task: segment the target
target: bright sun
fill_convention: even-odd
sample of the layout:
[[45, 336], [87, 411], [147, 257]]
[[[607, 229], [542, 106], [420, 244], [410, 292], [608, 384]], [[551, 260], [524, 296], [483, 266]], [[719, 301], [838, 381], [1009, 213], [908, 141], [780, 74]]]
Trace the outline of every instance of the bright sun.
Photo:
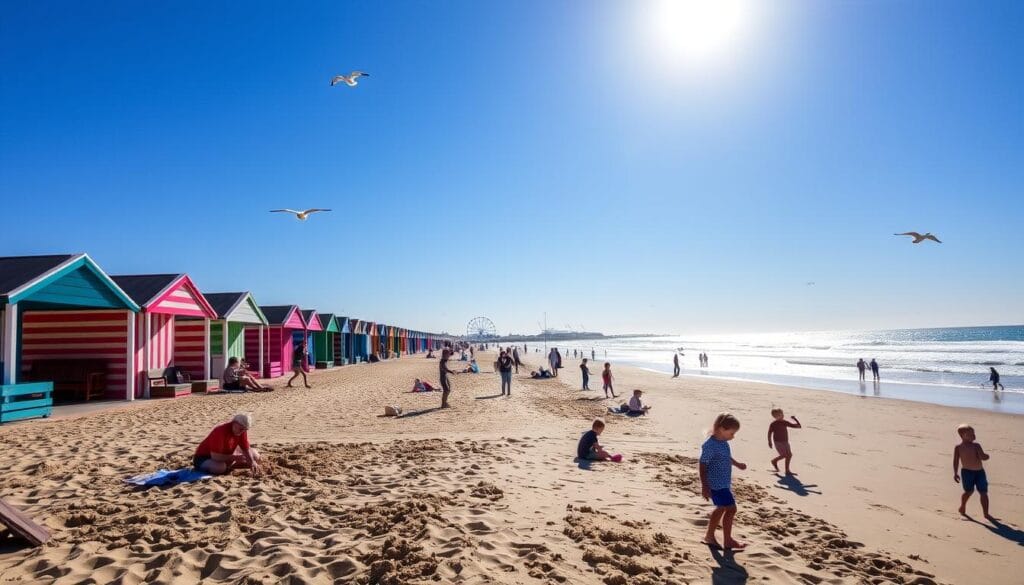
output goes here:
[[729, 57], [748, 36], [752, 18], [753, 4], [752, 0], [656, 0], [648, 13], [649, 19], [648, 29], [655, 44], [655, 50], [672, 60], [691, 66], [703, 67]]

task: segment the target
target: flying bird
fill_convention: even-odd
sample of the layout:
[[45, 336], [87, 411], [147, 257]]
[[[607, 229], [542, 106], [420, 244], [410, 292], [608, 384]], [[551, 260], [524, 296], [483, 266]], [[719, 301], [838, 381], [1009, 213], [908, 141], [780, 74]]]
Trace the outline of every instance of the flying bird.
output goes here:
[[319, 212], [328, 212], [332, 209], [313, 208], [302, 211], [298, 211], [290, 209], [279, 209], [269, 211], [275, 213], [281, 212], [282, 213], [289, 213], [293, 214], [301, 221], [305, 221], [311, 214]]
[[347, 75], [338, 75], [332, 78], [330, 84], [332, 87], [341, 82], [343, 82], [349, 86], [354, 87], [358, 85], [358, 77], [368, 76], [370, 74], [359, 71], [354, 71]]
[[921, 234], [917, 232], [908, 232], [904, 233], [895, 234], [893, 235], [900, 236], [910, 236], [914, 238], [912, 243], [916, 244], [920, 243], [925, 240], [932, 240], [938, 243], [942, 243], [940, 240], [930, 233]]

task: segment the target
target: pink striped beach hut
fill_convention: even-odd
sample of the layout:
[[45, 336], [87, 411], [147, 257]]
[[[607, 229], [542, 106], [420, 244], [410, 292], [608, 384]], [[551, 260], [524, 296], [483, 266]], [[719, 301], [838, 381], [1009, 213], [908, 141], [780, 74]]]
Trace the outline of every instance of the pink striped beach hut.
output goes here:
[[184, 274], [158, 274], [154, 275], [121, 275], [111, 277], [143, 310], [137, 324], [136, 339], [136, 397], [150, 397], [150, 389], [147, 377], [147, 371], [175, 366], [190, 375], [194, 381], [210, 379], [210, 321], [218, 315], [189, 277]]
[[[281, 305], [277, 306], [259, 306], [269, 325], [264, 328], [264, 362], [262, 366], [263, 376], [269, 378], [281, 377], [285, 372], [291, 369], [291, 364], [293, 348], [293, 335], [297, 331], [304, 335], [306, 326], [298, 307], [294, 305]], [[247, 328], [246, 333], [246, 344], [258, 344], [259, 340], [256, 331]]]

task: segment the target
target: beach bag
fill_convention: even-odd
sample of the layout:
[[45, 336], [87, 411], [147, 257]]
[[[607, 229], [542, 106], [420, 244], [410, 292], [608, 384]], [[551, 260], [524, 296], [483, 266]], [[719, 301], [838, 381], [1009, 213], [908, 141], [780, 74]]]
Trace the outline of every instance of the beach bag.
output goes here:
[[402, 411], [401, 407], [397, 406], [385, 406], [384, 412], [385, 416], [392, 417], [396, 417], [401, 415]]

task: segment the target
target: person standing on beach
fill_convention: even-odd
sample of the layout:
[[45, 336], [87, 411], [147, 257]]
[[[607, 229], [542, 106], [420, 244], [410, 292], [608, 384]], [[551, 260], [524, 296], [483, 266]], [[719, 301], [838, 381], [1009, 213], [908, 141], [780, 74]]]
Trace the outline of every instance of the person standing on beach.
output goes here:
[[306, 389], [312, 387], [308, 382], [304, 366], [307, 358], [306, 351], [306, 342], [302, 341], [297, 344], [293, 351], [292, 360], [292, 366], [293, 376], [287, 381], [287, 387], [293, 387], [292, 382], [301, 374]]
[[966, 504], [976, 489], [979, 493], [984, 517], [991, 520], [989, 512], [988, 483], [986, 474], [982, 462], [987, 460], [991, 457], [984, 452], [980, 444], [975, 442], [976, 438], [974, 428], [967, 424], [961, 424], [957, 430], [962, 440], [954, 449], [953, 461], [954, 481], [962, 485], [963, 491], [959, 513], [966, 516]]
[[679, 354], [675, 353], [673, 357], [673, 370], [674, 372], [672, 377], [674, 378], [679, 377], [680, 373]]
[[512, 351], [513, 361], [514, 363], [515, 373], [519, 373], [519, 367], [521, 364], [520, 355], [518, 350], [518, 346], [515, 346]]
[[989, 380], [993, 386], [993, 391], [997, 391], [1004, 388], [1000, 381], [1000, 375], [998, 371], [994, 367], [990, 367], [990, 376]]
[[613, 398], [618, 396], [614, 393], [613, 382], [613, 377], [610, 363], [605, 363], [603, 373], [602, 371], [603, 387], [606, 397], [606, 398], [611, 397]]
[[498, 360], [498, 367], [501, 379], [501, 393], [510, 397], [511, 394], [512, 371], [514, 364], [513, 359], [504, 351], [502, 351]]
[[551, 369], [553, 377], [558, 377], [558, 364], [559, 362], [557, 349], [553, 347], [549, 352], [548, 359], [549, 365]]
[[741, 470], [745, 470], [747, 466], [731, 457], [731, 450], [728, 442], [732, 440], [740, 427], [738, 419], [730, 413], [721, 413], [714, 422], [711, 435], [702, 446], [699, 462], [699, 473], [702, 497], [706, 500], [710, 499], [715, 506], [710, 516], [705, 537], [702, 542], [711, 548], [720, 550], [722, 546], [717, 541], [714, 534], [721, 524], [724, 538], [722, 543], [726, 549], [741, 550], [746, 546], [732, 538], [733, 521], [737, 511], [735, 499], [731, 489], [731, 468], [734, 466]]
[[856, 365], [859, 372], [859, 381], [863, 382], [865, 381], [866, 371], [867, 365], [863, 358], [860, 358]]
[[596, 359], [595, 351], [592, 347], [591, 354], [591, 359], [594, 360]]
[[870, 364], [870, 368], [872, 372], [873, 376], [873, 380], [876, 382], [880, 382], [879, 366], [875, 358], [872, 358]]
[[785, 460], [785, 476], [791, 476], [796, 475], [791, 472], [790, 465], [792, 458], [792, 451], [789, 443], [788, 428], [802, 428], [801, 424], [795, 416], [791, 416], [793, 423], [785, 420], [784, 411], [780, 408], [772, 408], [771, 413], [773, 420], [768, 429], [768, 439], [769, 449], [773, 448], [773, 444], [778, 453], [778, 457], [770, 460], [776, 472], [779, 472], [778, 463], [781, 460]]
[[439, 365], [439, 372], [440, 384], [442, 388], [442, 399], [441, 408], [449, 408], [448, 399], [451, 392], [450, 382], [448, 378], [448, 374], [455, 374], [457, 373], [448, 369], [448, 361], [451, 355], [450, 350], [443, 350]]
[[587, 358], [583, 358], [580, 367], [582, 375], [582, 391], [590, 390], [589, 385], [589, 380], [590, 374], [587, 362], [588, 362]]

